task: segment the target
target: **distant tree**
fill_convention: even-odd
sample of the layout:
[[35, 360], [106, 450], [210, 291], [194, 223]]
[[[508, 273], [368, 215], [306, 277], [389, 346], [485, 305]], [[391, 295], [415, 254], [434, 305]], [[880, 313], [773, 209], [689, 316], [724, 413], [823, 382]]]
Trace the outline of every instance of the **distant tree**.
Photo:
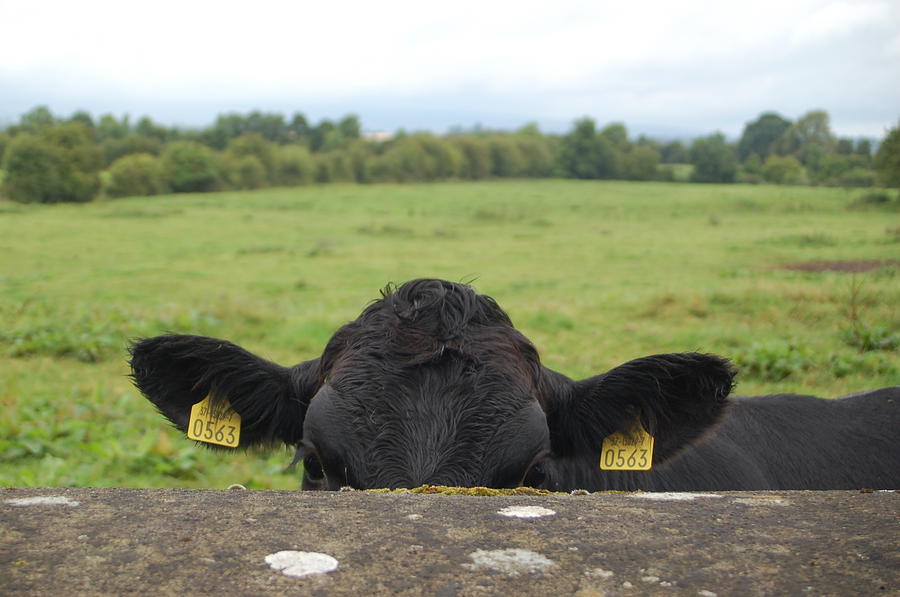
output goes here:
[[827, 112], [820, 110], [814, 110], [805, 114], [786, 130], [777, 144], [778, 152], [783, 155], [794, 155], [809, 169], [815, 172], [826, 154], [833, 152], [836, 141], [830, 127], [830, 121]]
[[661, 157], [661, 162], [665, 164], [683, 164], [689, 162], [689, 151], [681, 141], [673, 141], [663, 145], [660, 151]]
[[78, 122], [84, 125], [86, 129], [90, 131], [93, 136], [94, 132], [95, 126], [92, 116], [88, 112], [84, 111], [77, 111], [69, 118], [69, 122]]
[[137, 134], [147, 138], [156, 139], [163, 142], [171, 140], [172, 135], [170, 133], [165, 127], [156, 123], [149, 116], [143, 116], [138, 121], [134, 128], [134, 132]]
[[659, 155], [662, 152], [663, 144], [659, 141], [642, 134], [637, 139], [634, 145], [650, 147], [655, 150]]
[[203, 142], [213, 148], [221, 150], [224, 149], [230, 140], [239, 136], [244, 133], [249, 131], [249, 126], [247, 120], [243, 115], [235, 113], [219, 114], [213, 125], [207, 129], [203, 131], [202, 136]]
[[625, 152], [630, 148], [630, 144], [628, 140], [628, 135], [626, 126], [622, 123], [618, 122], [614, 122], [607, 125], [600, 133], [600, 135], [606, 138], [619, 152]]
[[344, 139], [349, 141], [360, 137], [361, 131], [361, 126], [358, 116], [350, 114], [346, 116], [339, 121], [337, 128]]
[[874, 167], [876, 171], [878, 181], [881, 185], [889, 187], [900, 187], [900, 122], [898, 125], [888, 131], [886, 136], [879, 146], [874, 158]]
[[842, 155], [850, 155], [854, 153], [854, 144], [852, 139], [846, 138], [837, 138], [834, 148], [835, 153]]
[[726, 142], [724, 135], [717, 133], [707, 137], [696, 139], [692, 144], [690, 151], [690, 162], [694, 167], [692, 182], [734, 182], [737, 170], [737, 160], [734, 149]]
[[656, 150], [647, 145], [636, 145], [622, 155], [622, 176], [629, 180], [654, 180], [657, 176], [657, 172], [660, 161], [660, 155]]
[[871, 140], [863, 138], [858, 140], [854, 148], [854, 154], [863, 156], [867, 158], [871, 158], [872, 154], [872, 149]]
[[611, 178], [615, 176], [618, 166], [618, 153], [614, 145], [605, 137], [597, 134], [594, 121], [587, 116], [574, 122], [573, 130], [562, 137], [558, 148], [557, 163], [560, 171], [564, 176], [572, 178], [588, 179]]
[[2, 167], [3, 159], [5, 152], [6, 148], [9, 144], [13, 136], [6, 132], [0, 132], [0, 167]]
[[[326, 143], [327, 138], [333, 131], [337, 131], [338, 136], [340, 134], [336, 126], [331, 120], [323, 119], [314, 127], [310, 130], [310, 149], [314, 152], [322, 151]], [[334, 135], [332, 135], [332, 139], [334, 139]], [[334, 144], [333, 140], [330, 142]]]
[[751, 154], [756, 154], [762, 161], [774, 151], [774, 147], [791, 125], [790, 121], [773, 112], [762, 113], [755, 121], [746, 124], [738, 144], [738, 155], [741, 161], [746, 161]]
[[214, 190], [218, 184], [219, 175], [215, 157], [212, 151], [207, 147], [199, 143], [190, 141], [179, 141], [171, 144], [166, 147], [161, 157], [168, 187], [174, 192], [201, 192]]
[[155, 155], [137, 153], [124, 156], [115, 161], [109, 168], [109, 181], [106, 192], [110, 197], [143, 196], [160, 194], [166, 192], [165, 175], [161, 160]]
[[66, 202], [83, 202], [92, 200], [100, 188], [99, 170], [103, 164], [99, 149], [95, 146], [86, 127], [80, 123], [63, 123], [43, 128], [38, 135], [23, 133], [13, 138], [5, 152], [3, 166], [6, 173], [4, 182], [6, 193], [14, 201], [47, 203]]
[[539, 125], [535, 122], [529, 122], [519, 128], [515, 131], [515, 135], [539, 138], [543, 136], [540, 130]]
[[149, 137], [138, 134], [131, 134], [123, 138], [113, 138], [107, 139], [101, 143], [105, 163], [109, 164], [126, 155], [142, 153], [147, 154], [158, 155], [162, 150], [162, 141], [157, 138]]
[[305, 115], [299, 112], [294, 113], [288, 126], [288, 134], [289, 142], [308, 146], [310, 142], [310, 127]]
[[48, 107], [43, 105], [34, 108], [20, 117], [18, 129], [23, 132], [38, 133], [45, 128], [52, 126], [56, 123], [56, 119]]
[[348, 139], [344, 137], [339, 127], [335, 127], [327, 130], [318, 148], [319, 151], [324, 152], [331, 152], [341, 150], [347, 145]]
[[130, 118], [126, 113], [120, 121], [113, 114], [103, 114], [100, 118], [95, 127], [98, 141], [104, 141], [108, 139], [122, 139], [131, 133]]
[[246, 116], [246, 129], [240, 133], [250, 132], [257, 133], [265, 139], [275, 143], [282, 144], [288, 142], [290, 137], [288, 127], [284, 120], [283, 115], [276, 113], [267, 113], [259, 111], [253, 111]]

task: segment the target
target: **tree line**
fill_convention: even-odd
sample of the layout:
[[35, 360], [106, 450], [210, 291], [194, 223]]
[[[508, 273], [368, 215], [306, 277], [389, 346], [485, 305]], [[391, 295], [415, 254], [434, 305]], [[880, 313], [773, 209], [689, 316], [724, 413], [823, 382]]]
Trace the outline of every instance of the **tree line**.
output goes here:
[[356, 115], [311, 124], [301, 112], [287, 118], [279, 113], [222, 114], [206, 129], [166, 127], [145, 116], [138, 120], [106, 114], [96, 119], [83, 110], [62, 119], [42, 105], [21, 116], [19, 122], [0, 131], [0, 158], [3, 196], [22, 202], [87, 202], [101, 195], [116, 197], [170, 193], [249, 189], [334, 182], [372, 183], [527, 177], [835, 185], [842, 186], [900, 185], [900, 126], [890, 130], [875, 152], [870, 140], [835, 137], [825, 111], [812, 111], [793, 121], [771, 111], [746, 124], [740, 139], [734, 144], [718, 133], [687, 142], [664, 142], [644, 136], [631, 138], [624, 123], [611, 123], [598, 130], [595, 120], [587, 117], [575, 121], [569, 131], [561, 135], [543, 133], [532, 123], [515, 131], [453, 130], [442, 136], [424, 132], [366, 136]]

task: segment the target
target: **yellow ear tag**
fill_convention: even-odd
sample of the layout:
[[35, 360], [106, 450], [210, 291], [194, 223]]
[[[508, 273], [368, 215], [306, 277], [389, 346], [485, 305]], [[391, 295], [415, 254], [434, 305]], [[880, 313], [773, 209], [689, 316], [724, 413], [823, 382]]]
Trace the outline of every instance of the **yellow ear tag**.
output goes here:
[[238, 447], [240, 436], [241, 416], [233, 410], [227, 401], [220, 402], [214, 410], [211, 399], [208, 395], [203, 401], [192, 405], [187, 432], [188, 438], [198, 441], [230, 447]]
[[604, 438], [601, 449], [599, 466], [603, 470], [650, 470], [652, 465], [654, 439], [638, 422], [635, 429], [630, 433], [617, 432]]

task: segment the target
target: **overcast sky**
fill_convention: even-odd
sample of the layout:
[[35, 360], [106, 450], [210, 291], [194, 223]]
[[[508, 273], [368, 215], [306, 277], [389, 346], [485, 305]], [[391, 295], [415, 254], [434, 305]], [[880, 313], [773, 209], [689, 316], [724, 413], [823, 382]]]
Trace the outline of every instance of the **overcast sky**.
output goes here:
[[793, 120], [810, 109], [827, 109], [838, 135], [880, 137], [900, 120], [900, 4], [897, 0], [847, 1], [809, 0], [700, 1], [576, 0], [493, 2], [489, 0], [348, 2], [344, 0], [224, 2], [220, 0], [133, 2], [89, 0], [58, 2], [0, 0], [0, 124], [7, 126], [32, 107], [43, 103], [62, 116], [83, 108], [96, 116], [103, 113], [147, 115], [167, 125], [209, 125], [219, 113], [258, 109], [289, 114], [301, 110], [313, 121], [357, 113], [365, 130], [428, 129], [441, 133], [454, 125], [512, 128], [534, 120], [546, 131], [565, 131], [574, 119], [587, 114], [602, 124], [622, 120], [632, 133], [687, 137], [719, 130], [737, 137], [746, 122], [771, 109]]

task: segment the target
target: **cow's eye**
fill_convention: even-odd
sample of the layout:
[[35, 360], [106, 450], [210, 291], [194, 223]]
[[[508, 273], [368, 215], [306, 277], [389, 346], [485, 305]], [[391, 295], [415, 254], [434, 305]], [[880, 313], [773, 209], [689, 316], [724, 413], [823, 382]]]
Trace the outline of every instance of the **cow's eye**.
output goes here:
[[523, 480], [522, 485], [526, 487], [539, 488], [543, 486], [547, 478], [544, 462], [543, 460], [539, 460], [530, 467]]
[[324, 472], [320, 460], [315, 452], [310, 452], [305, 455], [303, 460], [304, 472], [311, 481], [318, 481], [324, 479]]

